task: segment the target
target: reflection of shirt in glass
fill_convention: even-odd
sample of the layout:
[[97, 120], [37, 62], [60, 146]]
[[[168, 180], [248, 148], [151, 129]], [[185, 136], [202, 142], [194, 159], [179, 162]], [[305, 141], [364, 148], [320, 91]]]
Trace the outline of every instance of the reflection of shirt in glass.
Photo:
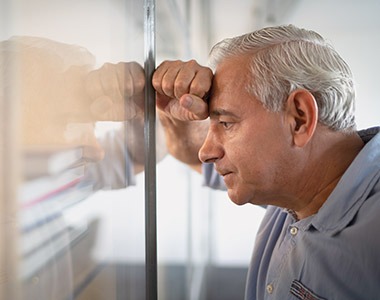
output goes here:
[[[380, 241], [378, 237], [378, 231], [380, 227], [380, 154], [380, 128], [374, 128], [359, 133], [364, 142], [368, 142], [347, 170], [334, 190], [317, 214], [297, 222], [285, 209], [272, 206], [268, 206], [267, 210], [258, 232], [247, 280], [246, 299], [356, 299], [378, 299], [380, 292]], [[209, 174], [206, 179], [213, 179], [213, 183], [220, 187], [220, 182]]]
[[89, 164], [86, 171], [86, 178], [94, 183], [94, 189], [122, 189], [135, 184], [135, 178], [134, 174], [133, 163], [126, 148], [124, 128], [112, 130], [106, 132], [99, 140], [104, 151], [104, 158], [99, 162]]

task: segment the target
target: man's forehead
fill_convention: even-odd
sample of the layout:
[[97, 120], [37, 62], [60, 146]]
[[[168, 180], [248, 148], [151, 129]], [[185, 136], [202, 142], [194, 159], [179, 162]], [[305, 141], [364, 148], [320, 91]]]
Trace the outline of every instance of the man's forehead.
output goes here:
[[241, 90], [246, 87], [247, 82], [248, 78], [242, 69], [235, 65], [227, 65], [220, 69], [215, 73], [212, 84], [211, 95], [218, 96], [223, 93], [236, 93], [237, 90]]

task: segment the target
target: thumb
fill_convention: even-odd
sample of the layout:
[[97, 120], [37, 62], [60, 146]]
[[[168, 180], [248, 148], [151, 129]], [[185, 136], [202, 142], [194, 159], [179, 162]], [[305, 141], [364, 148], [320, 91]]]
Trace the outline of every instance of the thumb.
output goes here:
[[203, 99], [197, 96], [190, 94], [184, 94], [180, 99], [180, 105], [186, 109], [191, 113], [195, 115], [197, 119], [201, 120], [205, 119], [209, 116], [208, 105]]

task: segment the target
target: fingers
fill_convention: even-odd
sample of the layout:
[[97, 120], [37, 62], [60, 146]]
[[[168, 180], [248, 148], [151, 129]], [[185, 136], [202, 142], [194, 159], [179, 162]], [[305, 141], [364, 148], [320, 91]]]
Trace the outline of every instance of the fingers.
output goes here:
[[142, 93], [144, 89], [145, 85], [145, 75], [144, 70], [141, 65], [135, 62], [130, 62], [126, 63], [119, 63], [114, 67], [116, 67], [117, 75], [119, 81], [119, 85], [125, 97], [131, 97]]
[[156, 99], [157, 108], [161, 111], [165, 113], [168, 117], [183, 121], [187, 121], [202, 120], [208, 118], [208, 105], [203, 99], [193, 95], [187, 94], [183, 95], [180, 100], [175, 99], [171, 99], [158, 93]]
[[153, 76], [152, 84], [157, 92], [171, 98], [180, 99], [185, 94], [191, 94], [201, 98], [203, 98], [210, 89], [213, 75], [211, 69], [201, 66], [196, 61], [192, 60], [187, 62], [177, 61], [165, 61], [159, 66]]
[[85, 80], [85, 89], [92, 101], [91, 107], [91, 111], [95, 118], [99, 120], [103, 120], [118, 121], [130, 119], [136, 116], [137, 112], [142, 109], [141, 100], [142, 99], [145, 85], [145, 77], [143, 68], [137, 62], [124, 62], [116, 64], [106, 63], [100, 68], [89, 73]]
[[[86, 90], [92, 101], [91, 110], [95, 118], [102, 120], [125, 120], [133, 118], [143, 110], [145, 79], [144, 69], [137, 62], [129, 62], [116, 64], [106, 63], [100, 68], [89, 73], [85, 81]], [[207, 118], [208, 114], [208, 107], [204, 99], [211, 87], [213, 75], [211, 69], [200, 65], [194, 60], [186, 62], [178, 61], [165, 61], [159, 66], [153, 76], [152, 83], [157, 92], [157, 107], [172, 117], [182, 120], [198, 120]]]
[[176, 119], [185, 121], [194, 120], [201, 120], [208, 117], [208, 105], [204, 99], [211, 88], [213, 75], [211, 69], [201, 66], [196, 61], [192, 60], [187, 62], [177, 61], [165, 61], [158, 67], [153, 76], [152, 83], [157, 93], [156, 102], [157, 108], [164, 112], [169, 116]]
[[137, 62], [128, 62], [124, 63], [120, 63], [116, 64], [106, 63], [100, 68], [89, 73], [87, 76], [85, 83], [88, 94], [93, 98], [97, 98], [103, 95], [111, 97], [117, 100], [122, 100], [126, 97], [131, 97], [143, 91], [145, 84], [145, 77], [143, 68]]
[[193, 120], [202, 120], [207, 118], [209, 113], [208, 110], [208, 105], [202, 98], [192, 95], [188, 94], [184, 94], [180, 99], [179, 104], [186, 109], [192, 114], [197, 117]]

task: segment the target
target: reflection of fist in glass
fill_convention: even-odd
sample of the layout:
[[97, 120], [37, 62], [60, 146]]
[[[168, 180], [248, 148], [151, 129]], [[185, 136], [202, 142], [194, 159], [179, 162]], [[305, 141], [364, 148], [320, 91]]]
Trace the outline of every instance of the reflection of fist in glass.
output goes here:
[[86, 76], [85, 83], [85, 88], [87, 93], [91, 99], [91, 113], [95, 120], [103, 120], [118, 121], [129, 120], [136, 117], [142, 117], [144, 105], [144, 95], [145, 77], [143, 68], [137, 62], [128, 62], [115, 64], [107, 63], [100, 68], [91, 72]]
[[94, 122], [99, 121], [123, 121], [142, 116], [145, 80], [143, 68], [136, 63], [105, 64], [101, 68], [94, 70], [95, 59], [92, 54], [82, 47], [65, 44], [42, 38], [28, 37], [15, 37], [0, 43], [0, 63], [1, 101], [14, 101], [18, 105], [22, 113], [20, 117], [21, 122], [22, 142], [26, 144], [53, 144], [57, 145], [78, 144], [97, 145], [94, 133]]

